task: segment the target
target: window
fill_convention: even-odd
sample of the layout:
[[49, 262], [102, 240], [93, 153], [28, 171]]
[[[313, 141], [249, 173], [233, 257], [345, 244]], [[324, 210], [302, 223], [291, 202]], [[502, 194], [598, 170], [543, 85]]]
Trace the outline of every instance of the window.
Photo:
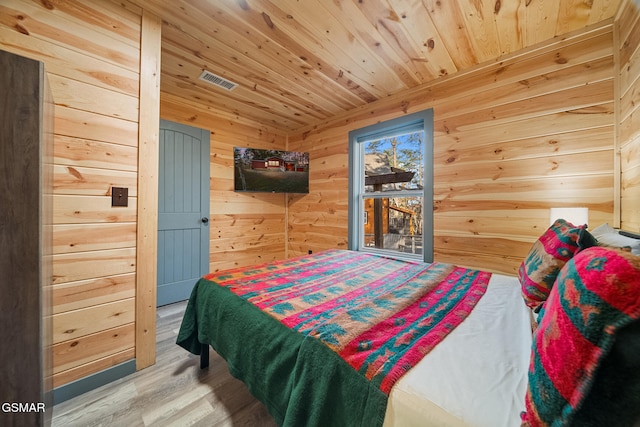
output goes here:
[[349, 249], [372, 252], [433, 262], [433, 110], [430, 109], [349, 132], [349, 142]]

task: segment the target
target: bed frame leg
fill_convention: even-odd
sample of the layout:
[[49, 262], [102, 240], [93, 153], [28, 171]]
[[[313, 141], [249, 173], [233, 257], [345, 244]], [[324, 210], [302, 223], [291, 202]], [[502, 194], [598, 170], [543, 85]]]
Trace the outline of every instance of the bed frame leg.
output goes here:
[[208, 367], [209, 365], [209, 345], [207, 344], [201, 344], [200, 363], [200, 368], [203, 369]]

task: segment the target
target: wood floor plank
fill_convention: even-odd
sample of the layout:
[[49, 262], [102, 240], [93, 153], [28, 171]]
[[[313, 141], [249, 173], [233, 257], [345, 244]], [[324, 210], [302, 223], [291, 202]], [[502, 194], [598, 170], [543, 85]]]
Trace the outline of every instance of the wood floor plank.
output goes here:
[[226, 362], [210, 349], [210, 367], [203, 370], [199, 369], [199, 357], [192, 355], [175, 344], [176, 339], [187, 301], [157, 308], [157, 357], [155, 365], [59, 404], [53, 408], [52, 426], [115, 426], [140, 427], [157, 426], [273, 427], [277, 425], [262, 403], [254, 398], [243, 383], [230, 375]]

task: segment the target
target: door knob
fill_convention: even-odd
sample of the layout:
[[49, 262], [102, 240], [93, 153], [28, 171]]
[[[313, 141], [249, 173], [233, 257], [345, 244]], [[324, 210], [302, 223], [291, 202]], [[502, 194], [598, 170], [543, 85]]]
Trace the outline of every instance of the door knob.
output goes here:
[[209, 219], [206, 217], [202, 217], [201, 220], [201, 222], [206, 224], [207, 222], [208, 224]]

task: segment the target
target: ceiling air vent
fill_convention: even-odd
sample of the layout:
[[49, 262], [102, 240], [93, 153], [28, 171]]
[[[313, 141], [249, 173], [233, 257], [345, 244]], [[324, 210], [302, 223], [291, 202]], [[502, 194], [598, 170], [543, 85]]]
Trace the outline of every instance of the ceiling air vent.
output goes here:
[[206, 70], [205, 69], [199, 77], [199, 79], [205, 81], [222, 88], [230, 91], [236, 88], [238, 84], [212, 73]]

